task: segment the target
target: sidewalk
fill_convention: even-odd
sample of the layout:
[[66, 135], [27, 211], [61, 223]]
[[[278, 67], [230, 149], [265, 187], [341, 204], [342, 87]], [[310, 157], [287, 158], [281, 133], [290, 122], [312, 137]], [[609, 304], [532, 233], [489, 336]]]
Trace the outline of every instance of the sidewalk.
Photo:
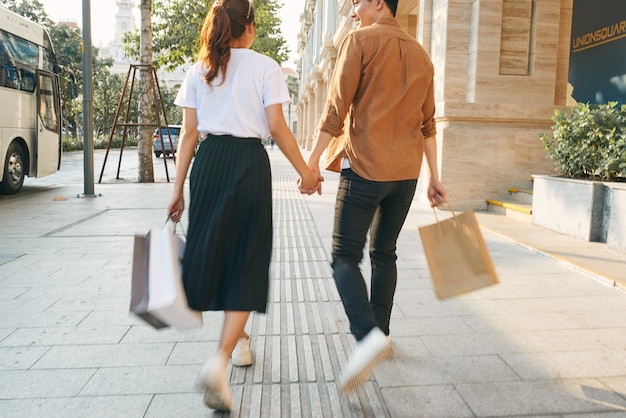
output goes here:
[[[268, 151], [273, 165], [275, 234], [268, 314], [252, 316], [248, 324], [256, 364], [249, 368], [232, 368], [233, 417], [624, 417], [626, 408], [626, 294], [612, 283], [626, 283], [626, 256], [599, 245], [569, 239], [546, 230], [486, 213], [478, 214], [501, 284], [442, 303], [433, 294], [417, 227], [434, 221], [432, 211], [416, 201], [398, 243], [399, 282], [391, 328], [395, 358], [381, 365], [363, 390], [349, 397], [340, 396], [335, 385], [354, 344], [332, 278], [329, 262], [336, 174], [325, 173], [324, 196], [300, 196], [295, 187], [296, 175], [278, 149]], [[217, 346], [221, 313], [206, 314], [204, 330], [181, 332], [153, 329], [128, 313], [133, 235], [163, 223], [172, 185], [167, 183], [141, 184], [114, 180], [114, 163], [110, 162], [103, 183], [96, 185], [97, 198], [78, 198], [84, 188], [81, 180], [54, 187], [56, 176], [30, 182], [20, 199], [0, 198], [0, 373], [0, 416], [5, 417], [184, 417], [223, 416], [203, 407], [201, 394], [192, 385], [199, 368]]]

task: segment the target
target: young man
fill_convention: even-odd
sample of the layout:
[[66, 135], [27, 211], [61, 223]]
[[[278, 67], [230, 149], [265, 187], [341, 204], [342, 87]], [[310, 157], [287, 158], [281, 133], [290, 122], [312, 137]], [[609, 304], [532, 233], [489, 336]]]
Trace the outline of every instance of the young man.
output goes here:
[[[391, 355], [389, 324], [397, 278], [396, 259], [396, 242], [407, 215], [414, 195], [423, 157], [425, 156], [430, 173], [428, 196], [431, 206], [438, 206], [445, 198], [445, 190], [438, 178], [433, 79], [434, 71], [432, 63], [421, 45], [401, 29], [395, 18], [398, 0], [354, 0], [352, 14], [357, 29], [347, 36], [340, 50], [326, 106], [318, 127], [319, 131], [308, 163], [310, 168], [319, 172], [320, 157], [327, 147], [327, 169], [341, 172], [336, 202], [333, 238], [332, 265], [334, 278], [357, 344], [340, 381], [340, 388], [343, 393], [357, 388], [369, 377], [375, 365]], [[369, 229], [370, 233], [370, 255], [372, 267], [370, 297], [359, 267]]]

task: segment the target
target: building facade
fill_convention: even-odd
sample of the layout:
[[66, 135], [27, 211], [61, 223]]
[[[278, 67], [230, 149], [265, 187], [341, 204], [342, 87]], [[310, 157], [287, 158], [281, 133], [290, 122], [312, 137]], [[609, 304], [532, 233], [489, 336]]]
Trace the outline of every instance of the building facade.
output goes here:
[[[436, 114], [440, 177], [448, 192], [450, 202], [457, 210], [486, 208], [485, 198], [505, 197], [509, 187], [531, 188], [531, 175], [553, 173], [553, 165], [545, 156], [539, 134], [551, 130], [553, 111], [570, 103], [571, 88], [568, 84], [568, 72], [573, 0], [400, 0], [396, 18], [402, 27], [425, 47], [435, 65]], [[350, 17], [352, 5], [351, 0], [307, 0], [301, 18], [298, 70], [301, 82], [298, 106], [299, 128], [297, 137], [301, 146], [310, 149], [325, 102], [338, 50], [347, 33], [353, 29]]]

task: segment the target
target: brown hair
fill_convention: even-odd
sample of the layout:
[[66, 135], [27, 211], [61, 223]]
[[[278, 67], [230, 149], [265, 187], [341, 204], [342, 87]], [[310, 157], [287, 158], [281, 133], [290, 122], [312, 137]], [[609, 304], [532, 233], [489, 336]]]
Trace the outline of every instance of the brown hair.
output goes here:
[[216, 0], [209, 10], [203, 24], [200, 39], [199, 61], [208, 69], [204, 80], [210, 85], [220, 72], [225, 75], [230, 57], [230, 42], [242, 36], [247, 26], [254, 22], [254, 8], [251, 0]]

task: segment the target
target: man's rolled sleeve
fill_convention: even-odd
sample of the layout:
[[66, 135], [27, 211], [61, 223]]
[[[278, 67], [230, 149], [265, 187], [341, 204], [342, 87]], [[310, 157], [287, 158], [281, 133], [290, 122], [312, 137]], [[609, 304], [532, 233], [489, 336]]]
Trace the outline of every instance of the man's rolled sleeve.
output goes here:
[[424, 119], [422, 127], [422, 133], [425, 139], [436, 135], [435, 107], [434, 94], [434, 87], [432, 81], [429, 86], [427, 95], [422, 108], [423, 110]]
[[344, 132], [344, 122], [354, 99], [360, 81], [361, 65], [361, 53], [362, 49], [357, 43], [353, 36], [348, 35], [341, 46], [332, 80], [330, 89], [324, 112], [318, 125], [320, 131], [328, 132], [335, 137], [341, 136]]

